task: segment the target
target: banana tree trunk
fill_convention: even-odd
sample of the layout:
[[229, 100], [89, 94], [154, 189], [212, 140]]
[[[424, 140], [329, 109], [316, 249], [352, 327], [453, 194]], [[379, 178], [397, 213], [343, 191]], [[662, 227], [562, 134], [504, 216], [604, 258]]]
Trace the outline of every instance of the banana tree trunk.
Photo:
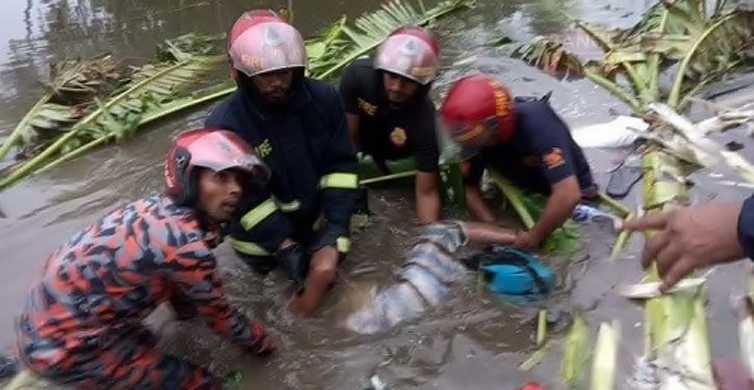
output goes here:
[[[703, 291], [703, 285], [694, 289], [678, 291], [644, 300], [645, 357], [656, 366], [656, 379], [659, 383], [658, 389], [687, 389], [692, 390], [715, 389], [710, 352], [708, 343]], [[642, 183], [643, 187], [643, 205], [646, 212], [651, 213], [670, 210], [678, 205], [680, 200], [685, 198], [687, 189], [683, 183], [684, 174], [679, 160], [655, 147], [651, 147], [643, 154], [642, 163], [645, 172]], [[659, 280], [656, 268], [653, 266], [645, 275], [644, 282], [654, 282]], [[649, 231], [646, 238], [654, 236], [657, 231]]]

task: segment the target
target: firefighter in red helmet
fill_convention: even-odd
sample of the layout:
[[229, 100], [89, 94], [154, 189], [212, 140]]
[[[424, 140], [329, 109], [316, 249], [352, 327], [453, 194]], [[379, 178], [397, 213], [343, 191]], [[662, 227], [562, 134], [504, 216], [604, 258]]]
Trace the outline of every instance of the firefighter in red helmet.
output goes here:
[[439, 152], [435, 122], [436, 109], [428, 94], [439, 70], [439, 52], [437, 42], [427, 30], [413, 26], [403, 26], [392, 32], [378, 48], [374, 60], [363, 58], [355, 61], [345, 69], [339, 87], [344, 104], [352, 141], [356, 149], [370, 156], [385, 175], [391, 173], [385, 162], [414, 156], [417, 172], [415, 184], [416, 213], [420, 223], [430, 223], [440, 218], [440, 200], [437, 179]]
[[211, 250], [219, 244], [222, 232], [221, 225], [227, 222], [240, 202], [248, 181], [267, 182], [270, 171], [245, 142], [231, 132], [218, 129], [197, 129], [179, 134], [168, 153], [164, 167], [167, 193], [147, 196], [115, 210], [73, 236], [47, 258], [42, 276], [33, 283], [24, 309], [18, 321], [17, 342], [20, 361], [32, 372], [57, 384], [96, 389], [219, 389], [222, 383], [206, 369], [160, 350], [157, 338], [142, 322], [160, 303], [170, 302], [179, 319], [186, 319], [199, 315], [219, 334], [232, 340], [246, 352], [266, 356], [275, 350], [275, 344], [267, 337], [261, 324], [248, 318], [227, 301]]
[[356, 155], [351, 146], [342, 103], [335, 88], [325, 83], [305, 77], [307, 57], [303, 40], [298, 31], [271, 11], [257, 10], [245, 13], [237, 19], [230, 32], [228, 50], [231, 72], [238, 89], [215, 108], [205, 122], [205, 126], [229, 129], [256, 148], [256, 152], [271, 169], [271, 178], [266, 188], [251, 191], [254, 195], [244, 199], [230, 226], [230, 244], [246, 264], [259, 273], [264, 274], [281, 267], [293, 283], [294, 291], [289, 307], [294, 314], [305, 315], [313, 312], [335, 279], [338, 263], [350, 249], [350, 221], [358, 185]]
[[475, 218], [487, 222], [494, 222], [494, 216], [484, 201], [479, 190], [479, 182], [485, 168], [491, 168], [520, 186], [549, 196], [545, 208], [533, 227], [529, 230], [518, 234], [514, 246], [526, 249], [536, 249], [552, 231], [563, 224], [572, 214], [573, 209], [582, 197], [593, 198], [597, 196], [597, 187], [594, 182], [590, 168], [580, 147], [575, 143], [566, 124], [549, 105], [548, 96], [541, 99], [514, 99], [506, 88], [489, 75], [475, 74], [463, 77], [453, 83], [441, 104], [440, 115], [444, 127], [451, 139], [460, 145], [462, 150], [462, 170], [466, 187], [466, 198], [469, 211]]

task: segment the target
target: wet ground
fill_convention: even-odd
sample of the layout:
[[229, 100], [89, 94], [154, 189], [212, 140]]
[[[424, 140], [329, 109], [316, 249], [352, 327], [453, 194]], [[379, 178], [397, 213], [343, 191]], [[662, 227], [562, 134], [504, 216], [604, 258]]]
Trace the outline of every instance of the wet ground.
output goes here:
[[[534, 351], [536, 307], [516, 307], [493, 302], [487, 293], [478, 292], [473, 278], [458, 288], [447, 303], [418, 321], [376, 337], [360, 337], [338, 329], [332, 298], [317, 317], [294, 322], [285, 311], [280, 277], [262, 281], [245, 269], [225, 245], [218, 252], [231, 298], [249, 313], [262, 319], [280, 341], [281, 353], [266, 363], [242, 356], [199, 324], [176, 324], [158, 313], [152, 322], [169, 339], [167, 347], [223, 373], [240, 369], [245, 377], [241, 388], [320, 389], [360, 389], [368, 376], [377, 373], [395, 389], [513, 389], [528, 379], [555, 384], [559, 360], [560, 336], [552, 335], [550, 353], [530, 372], [519, 371], [516, 366]], [[0, 347], [11, 345], [14, 318], [20, 309], [25, 289], [49, 252], [75, 232], [108, 210], [161, 187], [161, 159], [173, 133], [200, 125], [211, 105], [148, 128], [128, 143], [99, 150], [0, 193], [0, 207], [8, 217], [0, 219]], [[158, 42], [185, 32], [223, 32], [242, 11], [255, 6], [277, 8], [283, 3], [186, 0], [27, 0], [5, 0], [0, 18], [0, 134], [11, 129], [41, 93], [34, 83], [44, 74], [46, 59], [66, 55], [90, 55], [108, 49], [123, 57], [151, 57]], [[516, 94], [542, 94], [553, 89], [552, 103], [573, 126], [605, 121], [628, 110], [587, 81], [560, 82], [481, 45], [505, 34], [519, 38], [566, 29], [567, 14], [616, 27], [628, 26], [651, 1], [515, 0], [503, 3], [481, 0], [475, 9], [441, 22], [437, 30], [442, 43], [444, 70], [434, 93], [441, 93], [454, 78], [474, 70], [493, 74], [510, 86]], [[616, 281], [637, 281], [640, 274], [636, 256], [642, 240], [634, 237], [625, 255], [610, 264], [607, 259], [614, 237], [605, 229], [587, 226], [582, 233], [585, 248], [571, 259], [550, 259], [562, 282], [561, 292], [542, 305], [585, 309], [592, 329], [602, 321], [621, 319], [624, 330], [620, 364], [626, 367], [641, 347], [640, 308], [610, 293]], [[373, 189], [370, 203], [376, 215], [371, 225], [357, 236], [343, 276], [342, 286], [389, 278], [412, 231], [413, 202], [410, 186]], [[713, 354], [720, 356], [737, 354], [733, 317], [728, 301], [731, 291], [743, 286], [748, 263], [723, 267], [710, 277], [708, 314]], [[353, 16], [374, 8], [373, 2], [339, 1], [294, 3], [294, 22], [306, 36], [318, 30], [343, 12]], [[712, 192], [708, 172], [695, 176], [699, 184], [693, 193], [695, 201], [744, 198], [751, 190], [732, 188]], [[588, 155], [600, 185], [607, 184], [607, 172], [624, 154], [589, 151]], [[635, 204], [635, 194], [624, 201]]]

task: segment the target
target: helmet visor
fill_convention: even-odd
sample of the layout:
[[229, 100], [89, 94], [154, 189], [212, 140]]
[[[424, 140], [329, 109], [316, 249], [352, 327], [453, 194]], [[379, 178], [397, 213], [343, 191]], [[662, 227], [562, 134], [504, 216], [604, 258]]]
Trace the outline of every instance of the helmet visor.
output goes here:
[[497, 117], [492, 115], [478, 122], [470, 123], [466, 122], [446, 123], [447, 128], [453, 141], [461, 146], [461, 157], [464, 161], [477, 155], [484, 147], [489, 145], [493, 139], [498, 125]]

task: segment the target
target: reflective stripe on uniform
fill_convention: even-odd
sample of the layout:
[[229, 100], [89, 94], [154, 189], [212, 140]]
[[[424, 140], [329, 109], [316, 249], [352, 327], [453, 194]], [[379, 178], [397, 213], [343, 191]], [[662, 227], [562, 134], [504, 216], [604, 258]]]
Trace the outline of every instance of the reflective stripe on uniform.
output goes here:
[[277, 207], [275, 203], [272, 199], [268, 199], [248, 212], [242, 217], [240, 221], [242, 226], [247, 230], [251, 230], [255, 226], [277, 210]]
[[274, 201], [279, 209], [284, 212], [293, 212], [299, 210], [301, 206], [301, 204], [298, 200], [294, 200], [290, 202], [286, 203], [281, 202], [276, 199]]
[[354, 189], [358, 188], [358, 177], [356, 174], [348, 173], [332, 173], [322, 177], [320, 181], [320, 188], [333, 188], [350, 189]]
[[237, 251], [244, 254], [254, 256], [269, 256], [270, 253], [256, 243], [243, 241], [232, 238], [229, 238], [229, 242], [232, 248]]
[[350, 249], [351, 242], [349, 238], [344, 236], [341, 236], [337, 238], [336, 243], [336, 247], [338, 252], [341, 253], [347, 253], [351, 250]]

